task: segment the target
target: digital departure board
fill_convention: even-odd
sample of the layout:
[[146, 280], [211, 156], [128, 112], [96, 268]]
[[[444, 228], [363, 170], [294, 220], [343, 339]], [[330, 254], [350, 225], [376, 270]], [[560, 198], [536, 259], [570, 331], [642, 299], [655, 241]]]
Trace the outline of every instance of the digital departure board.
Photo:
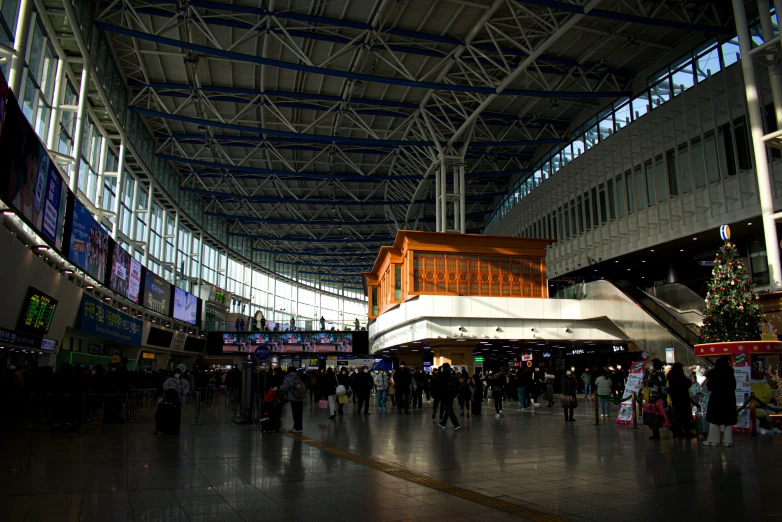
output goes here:
[[58, 301], [52, 297], [40, 291], [33, 287], [29, 287], [17, 324], [17, 330], [23, 332], [42, 335], [47, 333], [51, 325], [57, 305]]

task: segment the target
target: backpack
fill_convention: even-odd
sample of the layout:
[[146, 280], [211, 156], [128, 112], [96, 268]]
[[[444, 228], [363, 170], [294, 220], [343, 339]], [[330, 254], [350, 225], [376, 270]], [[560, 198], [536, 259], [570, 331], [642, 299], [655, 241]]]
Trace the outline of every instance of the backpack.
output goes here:
[[296, 399], [302, 400], [307, 397], [307, 391], [305, 385], [297, 374], [294, 379], [292, 390], [293, 397]]

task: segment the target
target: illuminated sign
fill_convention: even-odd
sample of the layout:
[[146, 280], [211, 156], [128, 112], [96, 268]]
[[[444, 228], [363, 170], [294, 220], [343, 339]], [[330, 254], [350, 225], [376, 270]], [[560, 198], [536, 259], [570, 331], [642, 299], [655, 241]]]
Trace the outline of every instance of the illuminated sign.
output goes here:
[[522, 355], [522, 361], [532, 361], [533, 357], [533, 355], [531, 354], [525, 354], [527, 355]]
[[627, 349], [623, 346], [613, 346], [613, 352], [621, 352], [626, 350]]
[[481, 356], [482, 357], [474, 357], [474, 362], [484, 362], [485, 360], [485, 358]]
[[48, 332], [57, 306], [58, 301], [33, 287], [29, 287], [26, 295], [21, 314], [18, 320], [16, 328], [18, 331], [35, 334], [44, 334]]

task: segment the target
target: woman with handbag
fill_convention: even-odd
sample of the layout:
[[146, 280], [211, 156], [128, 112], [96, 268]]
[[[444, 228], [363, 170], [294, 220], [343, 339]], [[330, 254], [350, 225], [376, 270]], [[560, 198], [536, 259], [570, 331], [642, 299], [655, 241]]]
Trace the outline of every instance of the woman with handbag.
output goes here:
[[561, 381], [562, 389], [562, 393], [560, 397], [561, 405], [563, 407], [565, 418], [565, 422], [575, 421], [574, 416], [574, 409], [578, 406], [576, 396], [578, 388], [576, 381], [571, 370], [567, 370]]
[[350, 378], [347, 369], [343, 367], [337, 376], [338, 384], [336, 391], [338, 405], [338, 415], [343, 416], [343, 405], [348, 403], [347, 391], [350, 385]]
[[336, 406], [337, 402], [336, 393], [336, 389], [339, 383], [333, 368], [329, 367], [324, 375], [322, 374], [319, 384], [320, 394], [322, 398], [318, 404], [319, 408], [327, 409], [328, 407], [330, 414], [329, 419], [333, 421], [336, 417]]
[[647, 385], [649, 388], [649, 404], [645, 406], [644, 415], [644, 424], [648, 424], [653, 433], [649, 440], [655, 440], [660, 439], [659, 427], [670, 427], [670, 423], [665, 413], [665, 409], [667, 402], [667, 380], [663, 370], [663, 364], [661, 360], [656, 358], [652, 360], [652, 370], [647, 378]]

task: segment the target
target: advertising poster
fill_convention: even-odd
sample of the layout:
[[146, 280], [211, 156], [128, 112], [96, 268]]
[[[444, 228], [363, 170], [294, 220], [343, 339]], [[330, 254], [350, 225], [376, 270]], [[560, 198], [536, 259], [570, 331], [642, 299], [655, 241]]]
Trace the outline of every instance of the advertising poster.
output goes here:
[[197, 322], [197, 311], [198, 299], [193, 295], [175, 286], [174, 291], [174, 297], [173, 318], [195, 325]]
[[145, 279], [145, 283], [143, 303], [145, 307], [158, 313], [168, 315], [170, 308], [171, 285], [163, 278], [149, 271], [148, 271]]
[[109, 287], [134, 302], [138, 303], [141, 279], [141, 264], [135, 259], [117, 243], [113, 243], [112, 263]]
[[[632, 393], [635, 392], [637, 397], [640, 395], [644, 386], [643, 379], [646, 367], [646, 360], [632, 363], [631, 368], [631, 372], [628, 376], [622, 398], [627, 400], [622, 401], [617, 417], [616, 425], [628, 425], [632, 423]], [[642, 423], [640, 415], [637, 420], [638, 424]]]
[[56, 168], [54, 162], [50, 162], [46, 185], [45, 197], [43, 204], [43, 214], [40, 231], [45, 239], [55, 246], [58, 250], [62, 249], [64, 222], [66, 209], [67, 193], [63, 180]]
[[[736, 382], [736, 388], [735, 392], [736, 398], [736, 405], [737, 409], [743, 405], [749, 398], [751, 391], [751, 383], [750, 379], [751, 371], [751, 366], [737, 366], [733, 368]], [[734, 427], [734, 431], [749, 433], [751, 427], [750, 420], [750, 409], [745, 407], [738, 415], [738, 422]]]
[[83, 205], [74, 199], [71, 234], [68, 255], [69, 259], [102, 284], [105, 283], [106, 269], [108, 253], [109, 235], [89, 213]]

